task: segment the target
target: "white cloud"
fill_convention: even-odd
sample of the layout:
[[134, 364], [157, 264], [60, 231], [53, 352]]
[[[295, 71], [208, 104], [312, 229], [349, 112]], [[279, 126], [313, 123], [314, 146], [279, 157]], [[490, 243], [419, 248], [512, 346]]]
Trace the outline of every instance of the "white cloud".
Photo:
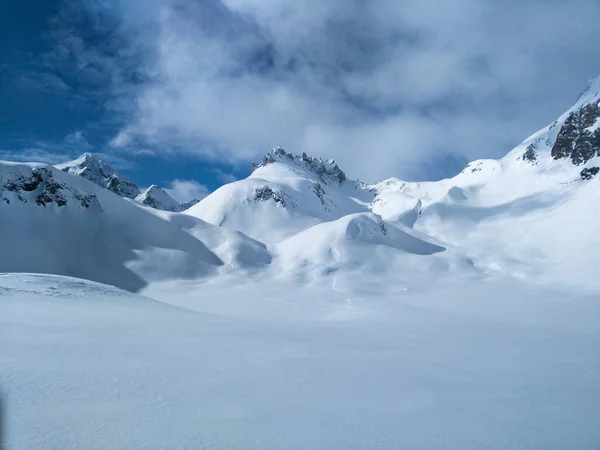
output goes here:
[[213, 169], [212, 171], [215, 175], [217, 180], [225, 184], [230, 183], [237, 181], [237, 179], [233, 174], [222, 171], [224, 170], [218, 169]]
[[174, 199], [181, 203], [196, 199], [201, 200], [209, 194], [209, 189], [204, 185], [192, 180], [184, 180], [176, 179], [171, 182], [169, 187], [165, 189]]
[[124, 147], [128, 145], [132, 142], [132, 138], [130, 134], [125, 130], [121, 130], [114, 138], [110, 140], [109, 145], [114, 148], [120, 148]]
[[142, 40], [129, 40], [130, 46], [146, 53], [146, 83], [133, 87], [116, 109], [127, 114], [126, 134], [143, 145], [169, 153], [185, 152], [230, 161], [256, 159], [277, 143], [295, 152], [303, 151], [337, 159], [350, 176], [360, 175], [368, 180], [390, 176], [409, 176], [419, 172], [418, 167], [448, 153], [467, 159], [500, 156], [538, 128], [554, 120], [585, 86], [585, 80], [600, 73], [600, 61], [592, 56], [600, 44], [600, 28], [596, 26], [600, 5], [595, 0], [542, 2], [467, 0], [459, 2], [424, 2], [420, 0], [333, 0], [321, 3], [310, 0], [211, 0], [206, 2], [158, 0], [149, 3], [138, 0], [116, 10], [126, 29], [153, 30], [153, 36], [144, 32]]

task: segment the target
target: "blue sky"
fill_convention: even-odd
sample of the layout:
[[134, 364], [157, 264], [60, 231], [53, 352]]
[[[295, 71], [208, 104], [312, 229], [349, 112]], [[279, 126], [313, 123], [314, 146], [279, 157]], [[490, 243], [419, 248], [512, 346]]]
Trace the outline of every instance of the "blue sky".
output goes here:
[[273, 146], [335, 159], [351, 177], [372, 181], [392, 176], [408, 179], [435, 179], [456, 174], [469, 159], [500, 157], [533, 132], [555, 119], [574, 101], [588, 79], [600, 74], [600, 30], [596, 25], [600, 4], [595, 0], [572, 2], [462, 0], [457, 2], [410, 0], [330, 0], [316, 3], [311, 0], [106, 0], [24, 0], [3, 2], [0, 7], [0, 158], [58, 162], [88, 151], [100, 154], [142, 187], [154, 183], [169, 187], [175, 180], [196, 182], [199, 191], [215, 189], [221, 184], [247, 175], [250, 161], [258, 159]]

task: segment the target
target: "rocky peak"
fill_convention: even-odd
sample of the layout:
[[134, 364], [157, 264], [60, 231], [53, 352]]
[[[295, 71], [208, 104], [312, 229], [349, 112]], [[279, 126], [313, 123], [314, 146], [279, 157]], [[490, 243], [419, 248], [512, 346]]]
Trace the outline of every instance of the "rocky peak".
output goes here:
[[179, 212], [180, 204], [165, 191], [157, 185], [151, 185], [149, 188], [135, 198], [135, 201], [141, 204], [157, 209], [174, 212]]
[[141, 194], [135, 198], [135, 201], [146, 206], [153, 207], [151, 208], [173, 212], [180, 212], [188, 209], [198, 203], [200, 201], [196, 199], [181, 204], [167, 193], [166, 191], [157, 185], [152, 185]]
[[88, 209], [93, 205], [100, 209], [102, 209], [95, 195], [80, 191], [64, 183], [57, 181], [51, 168], [42, 167], [25, 169], [21, 166], [20, 168], [7, 168], [0, 172], [0, 201], [6, 204], [11, 204], [11, 202], [30, 203], [44, 208], [54, 203], [57, 207], [63, 207], [73, 203], [84, 209]]
[[90, 153], [85, 153], [78, 158], [72, 161], [57, 165], [56, 167], [61, 170], [70, 173], [81, 176], [98, 185], [111, 191], [119, 196], [134, 199], [140, 194], [139, 188], [98, 157]]
[[266, 155], [257, 166], [253, 165], [253, 171], [257, 169], [277, 162], [281, 162], [303, 167], [316, 175], [324, 184], [328, 184], [332, 183], [341, 184], [347, 179], [345, 174], [333, 160], [323, 160], [319, 158], [309, 156], [305, 153], [299, 154], [294, 154], [286, 152], [282, 147], [277, 146]]

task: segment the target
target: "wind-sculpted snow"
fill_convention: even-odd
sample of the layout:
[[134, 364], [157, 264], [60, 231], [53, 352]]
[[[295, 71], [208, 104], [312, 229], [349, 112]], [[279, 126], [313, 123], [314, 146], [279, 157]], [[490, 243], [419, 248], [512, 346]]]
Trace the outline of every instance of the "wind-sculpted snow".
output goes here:
[[327, 267], [328, 271], [349, 270], [386, 271], [403, 263], [409, 264], [412, 256], [419, 255], [424, 257], [444, 251], [443, 247], [426, 241], [423, 237], [405, 227], [384, 222], [380, 217], [370, 213], [361, 213], [344, 216], [340, 219], [314, 226], [280, 243], [276, 248], [287, 268], [299, 265], [308, 265], [318, 268]]

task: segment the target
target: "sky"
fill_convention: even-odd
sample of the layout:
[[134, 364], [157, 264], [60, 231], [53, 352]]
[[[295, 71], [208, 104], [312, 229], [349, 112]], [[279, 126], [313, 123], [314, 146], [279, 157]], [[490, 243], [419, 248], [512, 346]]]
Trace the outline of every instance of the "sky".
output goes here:
[[157, 184], [169, 188], [178, 199], [205, 195], [220, 185], [247, 176], [252, 162], [279, 144], [288, 151], [335, 159], [349, 177], [371, 182], [394, 176], [409, 180], [433, 180], [457, 174], [469, 160], [501, 157], [533, 132], [553, 121], [574, 102], [589, 80], [600, 74], [599, 0], [460, 0], [453, 2], [436, 0], [8, 0], [0, 2], [0, 159], [55, 163], [75, 158], [84, 152], [95, 152], [142, 187]]

